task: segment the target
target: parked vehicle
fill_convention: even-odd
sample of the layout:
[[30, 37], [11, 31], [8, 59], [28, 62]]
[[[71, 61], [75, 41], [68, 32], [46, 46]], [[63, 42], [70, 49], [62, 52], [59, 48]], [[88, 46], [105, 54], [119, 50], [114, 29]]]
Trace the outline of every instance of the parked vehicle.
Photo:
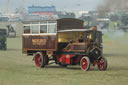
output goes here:
[[7, 25], [8, 30], [7, 35], [8, 33], [8, 37], [10, 37], [15, 38], [16, 36], [16, 31], [15, 31], [13, 26], [10, 24], [11, 25]]
[[6, 29], [0, 29], [0, 50], [6, 50], [7, 49], [6, 40], [7, 42]]
[[25, 53], [29, 55], [34, 55], [34, 60], [36, 67], [41, 67], [39, 68], [45, 67], [45, 66], [50, 64], [51, 62], [48, 61], [54, 60], [56, 64], [58, 64], [61, 66], [65, 67], [68, 65], [80, 65], [81, 69], [84, 71], [90, 70], [89, 69], [91, 64], [93, 64], [93, 66], [97, 65], [99, 70], [106, 70], [107, 68], [107, 61], [105, 57], [103, 57], [102, 52], [102, 35], [101, 31], [98, 31], [95, 25], [92, 29], [83, 29], [83, 21], [76, 19], [68, 18], [64, 18], [66, 19], [60, 19], [56, 21], [41, 21], [35, 24], [31, 24], [35, 22], [31, 22], [30, 26], [27, 22], [24, 22], [28, 24], [24, 24], [23, 44], [23, 53]]

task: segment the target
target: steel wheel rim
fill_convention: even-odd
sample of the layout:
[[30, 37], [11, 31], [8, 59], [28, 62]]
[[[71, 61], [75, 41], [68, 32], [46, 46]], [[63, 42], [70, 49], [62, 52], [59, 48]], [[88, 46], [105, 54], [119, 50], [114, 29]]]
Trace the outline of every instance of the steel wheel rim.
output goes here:
[[42, 59], [40, 54], [37, 54], [35, 57], [35, 64], [37, 67], [41, 67], [40, 66], [42, 62]]
[[83, 58], [81, 61], [81, 66], [82, 70], [86, 70], [88, 66], [88, 64], [87, 59]]

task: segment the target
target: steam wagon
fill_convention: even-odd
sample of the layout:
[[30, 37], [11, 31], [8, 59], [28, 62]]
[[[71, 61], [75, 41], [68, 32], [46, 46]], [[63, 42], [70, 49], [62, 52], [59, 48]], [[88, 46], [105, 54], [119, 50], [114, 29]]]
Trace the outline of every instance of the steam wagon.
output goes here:
[[101, 31], [98, 31], [95, 25], [92, 29], [84, 29], [83, 26], [83, 21], [77, 19], [69, 18], [63, 18], [65, 19], [61, 19], [54, 21], [48, 21], [30, 22], [24, 22], [24, 32], [22, 37], [23, 41], [23, 53], [24, 53], [28, 55], [34, 55], [34, 58], [35, 66], [40, 68], [45, 67], [45, 66], [50, 64], [52, 62], [48, 62], [52, 60], [54, 61], [54, 63], [58, 64], [63, 67], [65, 67], [68, 65], [80, 65], [81, 69], [84, 71], [85, 71], [89, 70], [91, 63], [93, 66], [97, 65], [99, 70], [106, 70], [107, 68], [107, 61], [105, 57], [103, 57], [102, 52], [102, 47], [103, 49], [102, 42], [102, 35]]

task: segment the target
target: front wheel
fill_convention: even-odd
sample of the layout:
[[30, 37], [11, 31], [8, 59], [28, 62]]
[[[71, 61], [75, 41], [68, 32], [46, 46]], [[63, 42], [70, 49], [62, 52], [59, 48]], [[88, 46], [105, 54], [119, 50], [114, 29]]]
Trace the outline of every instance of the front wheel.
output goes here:
[[80, 62], [81, 70], [86, 71], [88, 71], [90, 67], [90, 61], [88, 57], [82, 57]]
[[105, 57], [101, 57], [98, 61], [98, 62], [97, 66], [98, 64], [98, 68], [101, 72], [102, 71], [107, 69], [107, 61]]

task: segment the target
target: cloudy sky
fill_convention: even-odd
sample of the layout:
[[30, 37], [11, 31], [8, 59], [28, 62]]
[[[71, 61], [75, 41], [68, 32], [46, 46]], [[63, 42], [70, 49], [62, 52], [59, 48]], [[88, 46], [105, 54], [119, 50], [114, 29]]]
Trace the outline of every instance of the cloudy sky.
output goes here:
[[[59, 10], [63, 10], [74, 11], [83, 10], [81, 11], [85, 10], [89, 11], [87, 10], [96, 10], [96, 7], [104, 1], [102, 0], [10, 0], [9, 8], [9, 12], [14, 11], [14, 9], [19, 8], [23, 8], [23, 7], [27, 9], [27, 7], [32, 5], [45, 6], [55, 5], [58, 11]], [[0, 12], [6, 12], [8, 5], [8, 0], [0, 0]]]

